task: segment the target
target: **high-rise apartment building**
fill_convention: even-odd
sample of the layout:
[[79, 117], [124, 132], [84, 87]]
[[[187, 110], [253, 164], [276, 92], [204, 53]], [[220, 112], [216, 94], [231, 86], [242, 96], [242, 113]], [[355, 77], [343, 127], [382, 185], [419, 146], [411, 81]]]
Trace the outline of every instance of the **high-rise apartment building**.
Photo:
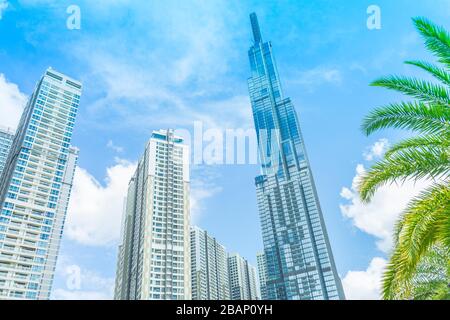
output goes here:
[[249, 91], [260, 155], [262, 174], [255, 179], [267, 270], [266, 289], [268, 299], [294, 300], [303, 299], [344, 299], [344, 294], [336, 269], [323, 218], [296, 112], [290, 98], [284, 97], [271, 43], [263, 42], [257, 18], [253, 12], [250, 16], [254, 42], [248, 53], [251, 69], [251, 76], [248, 80]]
[[0, 299], [48, 299], [50, 294], [71, 187], [77, 159], [78, 151], [70, 146], [74, 123], [79, 104], [82, 87], [81, 83], [49, 68], [38, 83], [24, 110], [11, 147], [0, 183]]
[[258, 284], [256, 271], [255, 267], [251, 266], [246, 259], [237, 254], [230, 254], [228, 257], [228, 268], [230, 288], [230, 296], [232, 300], [260, 300], [260, 297]]
[[170, 300], [191, 299], [190, 268], [190, 257], [189, 244], [190, 240], [189, 219], [189, 157], [188, 146], [184, 144], [182, 138], [174, 135], [173, 130], [160, 130], [153, 132], [129, 185], [122, 224], [122, 239], [119, 249], [116, 278], [115, 299], [130, 300], [145, 300], [149, 299]]
[[13, 140], [14, 136], [13, 132], [9, 129], [6, 129], [0, 128], [0, 182], [1, 180], [1, 176], [11, 147]]
[[267, 300], [267, 292], [266, 288], [267, 274], [267, 266], [264, 253], [262, 252], [258, 252], [257, 255], [257, 259], [258, 277], [260, 289], [261, 297], [262, 300]]
[[192, 300], [230, 300], [228, 272], [228, 256], [224, 246], [217, 242], [217, 240], [205, 231], [195, 226], [192, 226], [190, 243], [191, 249], [191, 270]]

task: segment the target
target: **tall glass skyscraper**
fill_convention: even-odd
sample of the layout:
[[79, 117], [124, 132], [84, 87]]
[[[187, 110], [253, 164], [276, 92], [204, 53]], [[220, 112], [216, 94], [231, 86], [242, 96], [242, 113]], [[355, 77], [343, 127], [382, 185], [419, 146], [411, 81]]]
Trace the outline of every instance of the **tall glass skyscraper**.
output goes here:
[[48, 299], [50, 294], [73, 178], [78, 154], [78, 150], [70, 146], [74, 123], [79, 104], [82, 87], [81, 83], [49, 68], [38, 83], [24, 110], [6, 162], [0, 185], [0, 299]]
[[249, 90], [260, 155], [262, 174], [255, 179], [258, 205], [263, 236], [264, 254], [267, 266], [266, 293], [268, 299], [294, 300], [305, 299], [344, 299], [344, 294], [336, 269], [310, 167], [300, 129], [298, 118], [291, 100], [283, 95], [282, 89], [271, 43], [263, 42], [256, 14], [252, 13], [250, 17], [254, 41], [248, 53], [251, 69], [251, 76], [248, 81]]
[[190, 214], [189, 201], [189, 157], [188, 146], [184, 144], [182, 138], [174, 135], [173, 130], [161, 130], [153, 132], [129, 185], [122, 223], [122, 239], [119, 249], [116, 277], [115, 300], [176, 300], [191, 299], [191, 273], [189, 245], [190, 241], [189, 218]]

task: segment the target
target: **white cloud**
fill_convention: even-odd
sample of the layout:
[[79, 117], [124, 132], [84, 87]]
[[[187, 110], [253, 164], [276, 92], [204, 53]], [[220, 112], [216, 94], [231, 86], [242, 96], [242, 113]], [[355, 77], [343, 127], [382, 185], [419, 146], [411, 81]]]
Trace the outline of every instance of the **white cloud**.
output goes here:
[[193, 167], [191, 171], [195, 172], [195, 178], [191, 180], [190, 191], [190, 208], [191, 224], [197, 225], [201, 217], [205, 210], [204, 201], [214, 196], [222, 191], [222, 188], [215, 183], [215, 179], [218, 179], [218, 174], [211, 168], [207, 166], [201, 166], [197, 167]]
[[342, 282], [347, 300], [373, 300], [380, 299], [381, 293], [381, 285], [382, 275], [387, 263], [385, 259], [378, 257], [373, 258], [366, 271], [349, 271], [342, 280]]
[[58, 260], [58, 262], [56, 270], [57, 276], [64, 280], [64, 286], [53, 289], [51, 296], [52, 299], [61, 300], [109, 300], [113, 298], [114, 282], [114, 278], [110, 277], [104, 277], [93, 271], [79, 266], [79, 265], [72, 263], [71, 258], [66, 256], [61, 256]]
[[387, 139], [383, 138], [381, 139], [380, 139], [376, 142], [363, 153], [363, 156], [366, 161], [371, 161], [382, 156], [386, 151], [389, 146], [389, 143]]
[[97, 291], [68, 290], [64, 289], [55, 289], [53, 292], [53, 296], [52, 300], [110, 300], [112, 299], [112, 295]]
[[80, 168], [76, 168], [72, 193], [69, 205], [65, 234], [71, 239], [81, 244], [99, 246], [114, 244], [118, 239], [120, 235], [120, 228], [123, 204], [123, 201], [127, 191], [129, 181], [135, 169], [135, 164], [124, 160], [116, 159], [116, 164], [108, 168], [104, 186], [97, 181], [91, 174], [84, 169]]
[[312, 69], [304, 71], [298, 72], [293, 76], [291, 76], [289, 82], [303, 86], [311, 92], [313, 92], [316, 87], [325, 84], [341, 85], [342, 81], [342, 75], [341, 71], [337, 68], [330, 68], [323, 66], [319, 66]]
[[399, 61], [407, 59], [407, 58], [415, 55], [415, 50], [423, 48], [423, 43], [419, 34], [414, 31], [410, 31], [412, 32], [405, 33], [401, 38], [396, 40], [395, 46], [386, 46], [384, 50], [377, 51], [375, 55], [370, 56], [370, 60], [365, 63], [365, 65], [378, 70], [386, 70], [390, 65]]
[[[6, 127], [11, 128], [15, 130], [18, 124], [24, 107], [27, 101], [27, 96], [21, 92], [17, 85], [8, 81], [5, 77], [4, 74], [0, 74], [0, 112], [1, 116], [0, 121], [0, 125]], [[0, 3], [0, 9], [1, 7], [1, 1]]]
[[[91, 100], [85, 101], [83, 112], [78, 121], [84, 128], [109, 131], [137, 130], [147, 132], [151, 129], [163, 127], [190, 127], [194, 121], [203, 121], [205, 126], [250, 127], [251, 109], [246, 89], [236, 79], [241, 77], [229, 67], [243, 60], [237, 53], [242, 49], [239, 44], [245, 31], [241, 26], [243, 17], [247, 18], [247, 14], [239, 9], [241, 4], [231, 4], [227, 1], [155, 2], [149, 1], [136, 3], [130, 0], [107, 0], [91, 1], [80, 1], [84, 19], [88, 19], [98, 26], [99, 33], [82, 33], [76, 41], [66, 41], [59, 49], [70, 54], [77, 63], [83, 82], [97, 84], [92, 87]], [[56, 39], [48, 38], [47, 31], [57, 27], [55, 23], [59, 19], [50, 19], [41, 27], [41, 22], [33, 19], [29, 22], [29, 37], [34, 44], [45, 38], [50, 43]], [[20, 0], [21, 4], [27, 6], [46, 5], [54, 15], [60, 16], [60, 6], [56, 0]], [[134, 22], [126, 27], [116, 24], [110, 24], [110, 21], [120, 21], [125, 18]], [[131, 39], [129, 33], [139, 34], [139, 38]], [[106, 23], [109, 28], [101, 28]]]
[[[426, 181], [420, 180], [415, 182], [411, 181], [407, 181], [400, 184], [389, 184], [379, 188], [369, 203], [363, 203], [360, 198], [357, 190], [357, 186], [359, 181], [366, 170], [363, 164], [358, 164], [356, 168], [356, 174], [353, 179], [351, 187], [343, 187], [340, 194], [342, 198], [346, 199], [349, 202], [340, 205], [340, 209], [343, 216], [351, 220], [354, 226], [366, 233], [373, 236], [377, 239], [376, 244], [379, 250], [385, 253], [391, 251], [394, 226], [400, 215], [404, 210], [411, 199], [419, 194], [421, 190], [425, 189], [431, 183]], [[370, 263], [366, 271], [349, 271], [343, 279], [343, 285], [348, 299], [379, 299], [382, 274], [387, 262], [384, 258], [374, 257]], [[363, 153], [365, 160], [370, 161], [382, 156], [389, 144], [388, 139], [381, 139], [376, 142]]]
[[392, 236], [395, 223], [401, 213], [406, 207], [409, 201], [429, 185], [429, 182], [419, 180], [416, 182], [409, 181], [399, 184], [389, 184], [379, 188], [369, 203], [363, 203], [360, 198], [357, 189], [358, 182], [365, 170], [363, 164], [357, 164], [356, 173], [350, 188], [343, 187], [341, 191], [341, 196], [349, 202], [340, 206], [340, 210], [344, 217], [351, 219], [352, 223], [359, 229], [378, 238], [377, 247], [385, 253], [389, 252], [392, 246]]
[[[133, 25], [125, 29], [119, 26], [103, 29], [100, 34], [86, 33], [74, 43], [68, 42], [62, 50], [72, 52], [74, 59], [80, 59], [80, 65], [85, 66], [83, 81], [96, 83], [97, 100], [84, 106], [89, 115], [89, 125], [105, 128], [130, 128], [134, 130], [150, 130], [148, 128], [192, 125], [195, 120], [202, 121], [209, 126], [224, 125], [230, 123], [234, 126], [248, 126], [252, 124], [246, 116], [250, 115], [251, 109], [246, 92], [240, 91], [242, 87], [234, 80], [235, 74], [230, 72], [229, 65], [237, 59], [235, 47], [239, 44], [233, 39], [243, 30], [235, 27], [240, 21], [229, 2], [219, 0], [213, 3], [194, 1], [188, 4], [168, 2], [143, 2], [136, 5], [128, 6], [126, 11], [122, 9], [123, 1], [116, 1], [117, 6], [103, 5], [109, 8], [109, 14], [97, 13], [97, 4], [90, 2], [83, 6], [84, 17], [95, 14], [96, 23], [122, 17], [125, 12], [133, 18]], [[139, 39], [130, 40], [129, 35], [130, 31], [140, 35]], [[91, 52], [94, 43], [97, 50]]]
[[[106, 92], [103, 97], [86, 106], [92, 126], [106, 128], [138, 129], [147, 131], [151, 128], [160, 127], [188, 127], [193, 125], [194, 121], [201, 121], [208, 127], [250, 127], [253, 123], [248, 120], [251, 113], [250, 101], [247, 95], [225, 92], [229, 86], [224, 84], [222, 90], [223, 95], [218, 99], [215, 95], [218, 89], [214, 88], [214, 81], [208, 82], [200, 89], [195, 85], [189, 90], [183, 85], [176, 85], [170, 74], [176, 71], [168, 69], [162, 70], [154, 64], [149, 68], [136, 63], [133, 58], [116, 57], [107, 53], [102, 52], [89, 55], [92, 68], [88, 81], [98, 83], [99, 90]], [[83, 56], [82, 51], [79, 56]], [[97, 120], [101, 117], [102, 121]]]
[[[129, 181], [135, 171], [136, 165], [128, 161], [116, 159], [116, 164], [108, 168], [104, 186], [100, 183], [88, 172], [82, 168], [76, 168], [71, 198], [69, 205], [65, 233], [69, 239], [84, 245], [97, 246], [107, 246], [116, 244], [120, 235], [120, 228], [124, 199], [126, 195]], [[214, 183], [218, 175], [213, 169], [203, 166], [191, 168], [195, 178], [191, 180], [190, 206], [192, 223], [197, 222], [205, 209], [204, 201], [220, 192], [222, 188]]]
[[367, 67], [361, 63], [355, 62], [350, 65], [350, 70], [353, 71], [358, 71], [364, 74], [367, 74]]
[[7, 0], [0, 0], [0, 20], [1, 20], [3, 15], [3, 11], [7, 9], [8, 5], [9, 5]]
[[113, 144], [115, 143], [111, 140], [110, 139], [107, 143], [107, 147], [118, 153], [122, 153], [124, 150], [124, 148], [120, 146]]

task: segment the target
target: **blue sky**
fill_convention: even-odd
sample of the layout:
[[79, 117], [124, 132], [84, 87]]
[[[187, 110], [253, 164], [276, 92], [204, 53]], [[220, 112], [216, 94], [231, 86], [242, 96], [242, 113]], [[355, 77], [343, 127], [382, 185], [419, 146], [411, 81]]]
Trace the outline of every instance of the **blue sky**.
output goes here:
[[[83, 1], [47, 0], [0, 0], [0, 125], [13, 125], [25, 100], [46, 68], [50, 66], [83, 82], [84, 89], [72, 144], [80, 148], [79, 165], [55, 278], [53, 298], [109, 298], [114, 277], [122, 200], [127, 182], [152, 130], [167, 127], [192, 129], [193, 121], [202, 121], [205, 128], [253, 128], [246, 81], [249, 75], [247, 51], [252, 42], [248, 14], [254, 11], [258, 14], [264, 40], [272, 40], [285, 95], [291, 97], [298, 112], [338, 270], [349, 297], [376, 298], [379, 278], [389, 248], [390, 228], [406, 200], [421, 188], [422, 184], [387, 187], [379, 192], [372, 205], [362, 206], [351, 187], [353, 179], [391, 143], [406, 133], [385, 131], [367, 138], [359, 130], [362, 119], [371, 108], [400, 99], [398, 94], [367, 86], [374, 78], [392, 73], [423, 75], [401, 62], [408, 59], [430, 58], [411, 23], [411, 16], [425, 16], [442, 25], [448, 22], [450, 3], [445, 0], [415, 1], [406, 0], [346, 1], [148, 1], [114, 0]], [[202, 165], [191, 169], [194, 222], [210, 232], [232, 252], [238, 252], [255, 264], [255, 254], [262, 246], [253, 179], [259, 172], [258, 165]], [[81, 30], [66, 29], [67, 6], [77, 4], [81, 10]], [[381, 30], [368, 30], [366, 8], [373, 3], [381, 8]], [[74, 288], [66, 283], [75, 265], [81, 272], [81, 285]]]

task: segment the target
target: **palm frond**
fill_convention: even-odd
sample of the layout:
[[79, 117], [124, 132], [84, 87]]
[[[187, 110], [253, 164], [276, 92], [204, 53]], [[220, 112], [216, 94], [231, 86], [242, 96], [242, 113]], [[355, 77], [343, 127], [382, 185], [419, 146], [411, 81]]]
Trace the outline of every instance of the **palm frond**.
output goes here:
[[[419, 284], [427, 283], [432, 286], [433, 281], [441, 281], [445, 276], [445, 269], [442, 274], [437, 274], [436, 266], [430, 269], [430, 265], [444, 253], [448, 257], [448, 246], [445, 242], [445, 237], [442, 236], [442, 231], [448, 226], [450, 218], [450, 189], [448, 183], [436, 183], [427, 190], [423, 192], [409, 204], [395, 228], [394, 240], [396, 245], [383, 277], [383, 297], [386, 299], [404, 298], [410, 295], [413, 288], [417, 288]], [[430, 252], [430, 247], [442, 244], [444, 249], [434, 253]], [[419, 298], [416, 293], [414, 298]]]
[[445, 106], [450, 106], [450, 94], [447, 88], [440, 85], [411, 77], [395, 76], [388, 76], [377, 79], [370, 84], [374, 86], [382, 87], [401, 92], [424, 102], [435, 104], [441, 104]]
[[398, 273], [398, 266], [400, 262], [401, 253], [400, 255], [400, 249], [398, 246], [394, 248], [394, 250], [388, 262], [382, 277], [382, 298], [385, 300], [394, 300], [406, 295], [409, 290], [408, 282], [407, 284], [399, 280]]
[[395, 103], [375, 109], [363, 120], [362, 129], [367, 136], [378, 130], [389, 128], [413, 130], [421, 135], [408, 138], [389, 148], [384, 157], [363, 174], [358, 184], [358, 190], [363, 202], [369, 202], [377, 189], [389, 183], [402, 183], [407, 180], [434, 179], [434, 184], [411, 201], [395, 226], [394, 234], [395, 246], [383, 276], [383, 284], [382, 295], [384, 299], [450, 299], [449, 283], [450, 279], [450, 102], [450, 34], [442, 27], [436, 25], [424, 18], [413, 18], [414, 24], [424, 40], [426, 46], [438, 59], [442, 65], [417, 60], [405, 62], [427, 72], [441, 83], [433, 82], [411, 77], [397, 76], [384, 77], [374, 81], [371, 85], [382, 87], [404, 93], [417, 101]]
[[403, 151], [428, 150], [431, 148], [434, 149], [436, 148], [441, 149], [442, 152], [446, 152], [450, 147], [450, 130], [448, 134], [440, 135], [434, 134], [415, 137], [405, 139], [389, 148], [385, 153], [385, 157], [389, 157], [397, 153], [401, 153]]
[[427, 134], [432, 133], [446, 132], [450, 130], [450, 108], [440, 105], [432, 105], [428, 106], [421, 102], [403, 102], [399, 103], [393, 103], [386, 106], [380, 107], [370, 112], [363, 121], [362, 128], [363, 132], [367, 135], [379, 130], [388, 128], [405, 129], [416, 131]]
[[447, 66], [447, 68], [450, 68], [450, 35], [442, 26], [438, 26], [426, 19], [421, 17], [412, 19], [415, 26], [424, 39], [426, 47], [436, 55], [439, 59], [439, 61]]
[[437, 183], [432, 185], [429, 189], [423, 192], [410, 203], [404, 213], [400, 225], [402, 226], [397, 228], [397, 236], [398, 242], [402, 247], [402, 254], [407, 270], [402, 270], [406, 273], [414, 270], [417, 264], [430, 245], [437, 241], [440, 242], [445, 241], [441, 235], [441, 231], [447, 224], [450, 219], [450, 189], [448, 184], [444, 183]]
[[440, 244], [434, 244], [423, 256], [420, 261], [411, 280], [410, 281], [412, 290], [411, 297], [404, 297], [407, 298], [412, 298], [416, 300], [441, 300], [450, 298], [450, 291], [447, 284], [450, 283], [450, 249]]
[[435, 243], [425, 252], [409, 277], [405, 277], [401, 268], [401, 248], [396, 246], [392, 255], [383, 274], [382, 298], [389, 300], [397, 299], [434, 300], [450, 299], [450, 292], [448, 285], [450, 282], [450, 250], [439, 243]]
[[402, 152], [383, 159], [374, 164], [361, 178], [358, 185], [359, 194], [363, 202], [369, 202], [377, 189], [385, 184], [397, 182], [403, 182], [407, 180], [416, 180], [424, 178], [447, 178], [450, 171], [449, 158], [447, 150], [429, 148], [422, 150], [403, 150]]
[[445, 85], [450, 86], [450, 75], [446, 70], [426, 61], [419, 61], [413, 60], [415, 61], [406, 61], [405, 64], [413, 65], [418, 67], [426, 71], [445, 84]]

